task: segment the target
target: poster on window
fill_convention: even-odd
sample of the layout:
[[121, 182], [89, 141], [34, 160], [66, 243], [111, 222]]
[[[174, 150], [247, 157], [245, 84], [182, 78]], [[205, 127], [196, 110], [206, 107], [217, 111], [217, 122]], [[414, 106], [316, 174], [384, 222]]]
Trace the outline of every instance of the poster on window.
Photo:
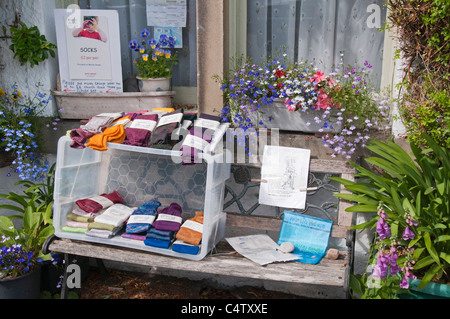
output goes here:
[[65, 9], [55, 9], [55, 18], [61, 85], [61, 90], [65, 92], [94, 93], [114, 93], [123, 91], [122, 82], [122, 72], [121, 65], [118, 12], [114, 10], [78, 10], [71, 12]]

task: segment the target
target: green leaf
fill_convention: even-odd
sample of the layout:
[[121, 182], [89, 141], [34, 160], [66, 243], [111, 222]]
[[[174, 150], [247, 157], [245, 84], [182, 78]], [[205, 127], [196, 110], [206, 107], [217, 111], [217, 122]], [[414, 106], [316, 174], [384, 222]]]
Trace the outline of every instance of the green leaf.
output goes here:
[[378, 210], [378, 204], [376, 205], [369, 205], [362, 204], [358, 205], [354, 205], [349, 207], [344, 210], [347, 212], [377, 212]]
[[423, 289], [435, 276], [441, 268], [439, 264], [435, 264], [437, 265], [432, 266], [425, 274], [422, 279], [418, 287], [419, 290]]
[[410, 215], [415, 216], [415, 210], [414, 208], [408, 199], [408, 198], [405, 197], [403, 201], [402, 206], [405, 211], [409, 212]]
[[450, 235], [440, 235], [442, 236], [438, 236], [436, 239], [436, 242], [442, 242], [450, 240]]
[[430, 233], [426, 232], [425, 232], [423, 236], [425, 243], [426, 248], [430, 255], [437, 264], [440, 264], [439, 257], [434, 247], [430, 237]]

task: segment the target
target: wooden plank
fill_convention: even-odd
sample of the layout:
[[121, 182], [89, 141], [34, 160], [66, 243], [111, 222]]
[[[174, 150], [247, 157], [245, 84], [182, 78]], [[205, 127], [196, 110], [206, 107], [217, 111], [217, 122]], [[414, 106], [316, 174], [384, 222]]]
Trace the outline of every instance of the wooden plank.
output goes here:
[[217, 275], [223, 275], [281, 282], [288, 282], [302, 284], [310, 284], [332, 286], [344, 286], [345, 271], [347, 264], [347, 259], [330, 260], [324, 258], [318, 265], [304, 264], [299, 262], [277, 263], [261, 266], [251, 261], [236, 254], [226, 254], [208, 255], [202, 261], [185, 260], [178, 258], [113, 246], [90, 243], [65, 239], [56, 239], [48, 246], [51, 251], [117, 261], [136, 264], [145, 266], [205, 273]]
[[[281, 226], [282, 220], [275, 218], [261, 216], [257, 216], [253, 215], [249, 216], [227, 213], [226, 227], [239, 227], [256, 229], [270, 231], [279, 231]], [[348, 227], [347, 225], [333, 225], [331, 236], [339, 238], [346, 238]], [[345, 214], [350, 214], [349, 212]]]

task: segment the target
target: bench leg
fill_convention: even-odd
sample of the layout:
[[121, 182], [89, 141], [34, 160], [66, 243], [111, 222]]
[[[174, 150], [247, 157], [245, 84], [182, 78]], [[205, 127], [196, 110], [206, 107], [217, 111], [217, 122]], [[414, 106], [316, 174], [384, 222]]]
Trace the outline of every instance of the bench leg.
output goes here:
[[68, 277], [67, 268], [69, 264], [69, 254], [65, 253], [64, 256], [64, 272], [62, 285], [61, 290], [61, 299], [66, 299], [67, 297], [68, 292], [67, 279]]
[[100, 271], [101, 277], [105, 279], [109, 274], [107, 269], [104, 264], [103, 260], [99, 258], [96, 258], [97, 267], [98, 267]]

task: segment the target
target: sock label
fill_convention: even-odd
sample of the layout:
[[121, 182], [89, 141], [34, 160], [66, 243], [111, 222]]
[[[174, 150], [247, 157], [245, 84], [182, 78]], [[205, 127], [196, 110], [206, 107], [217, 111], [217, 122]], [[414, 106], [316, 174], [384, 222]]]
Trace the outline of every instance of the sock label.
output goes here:
[[203, 151], [208, 147], [209, 147], [209, 143], [197, 136], [191, 135], [187, 135], [183, 142], [182, 146], [188, 146]]
[[103, 208], [111, 206], [114, 204], [112, 201], [107, 198], [103, 196], [96, 196], [88, 198], [88, 199], [96, 202], [102, 206]]
[[164, 116], [160, 118], [158, 123], [157, 126], [158, 127], [172, 123], [180, 123], [183, 117], [183, 113], [178, 113], [176, 114]]
[[157, 220], [158, 221], [167, 221], [179, 223], [181, 224], [182, 220], [182, 218], [178, 216], [167, 214], [159, 214]]
[[156, 217], [157, 216], [151, 215], [131, 215], [129, 218], [127, 223], [130, 224], [152, 224]]
[[157, 123], [156, 121], [151, 120], [135, 119], [129, 127], [132, 128], [142, 129], [152, 131], [155, 127]]
[[186, 228], [188, 228], [194, 231], [201, 233], [203, 233], [203, 224], [196, 222], [192, 220], [186, 220], [181, 227]]
[[220, 125], [220, 122], [213, 120], [201, 118], [200, 118], [196, 120], [195, 119], [194, 126], [199, 127], [210, 129], [215, 131]]

